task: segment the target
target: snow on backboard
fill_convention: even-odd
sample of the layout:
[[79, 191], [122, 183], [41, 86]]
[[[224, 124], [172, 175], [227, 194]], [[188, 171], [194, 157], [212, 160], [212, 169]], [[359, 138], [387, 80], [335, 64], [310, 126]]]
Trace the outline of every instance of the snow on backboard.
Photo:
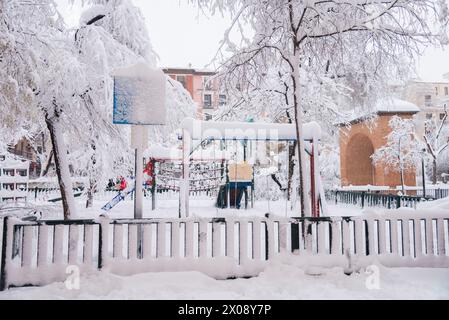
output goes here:
[[160, 70], [153, 69], [143, 63], [138, 64], [125, 68], [115, 70], [113, 74], [114, 78], [114, 100], [113, 123], [118, 124], [149, 125], [166, 125], [166, 108], [165, 99], [166, 93], [165, 89], [166, 79], [164, 73]]

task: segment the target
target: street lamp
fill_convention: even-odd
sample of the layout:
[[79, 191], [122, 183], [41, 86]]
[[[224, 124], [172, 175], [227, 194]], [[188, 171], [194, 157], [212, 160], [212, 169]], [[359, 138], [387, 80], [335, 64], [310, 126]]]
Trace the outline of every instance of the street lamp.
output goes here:
[[423, 197], [426, 198], [426, 181], [425, 164], [425, 156], [426, 150], [424, 147], [422, 150], [422, 154], [421, 158], [422, 162], [422, 174], [423, 192]]

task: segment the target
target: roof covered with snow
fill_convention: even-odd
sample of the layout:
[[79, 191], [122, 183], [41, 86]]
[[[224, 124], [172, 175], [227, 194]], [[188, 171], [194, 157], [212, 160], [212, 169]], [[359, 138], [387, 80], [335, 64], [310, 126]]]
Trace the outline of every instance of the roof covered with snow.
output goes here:
[[354, 123], [366, 120], [371, 118], [376, 115], [383, 114], [415, 114], [421, 112], [421, 109], [416, 105], [410, 102], [396, 98], [384, 98], [379, 100], [374, 106], [368, 110], [360, 111], [354, 110], [353, 116], [349, 117], [347, 121], [342, 123], [337, 123], [336, 126], [343, 126], [349, 123]]
[[[188, 132], [193, 140], [251, 140], [266, 141], [270, 140], [275, 141], [292, 141], [296, 140], [296, 126], [292, 124], [264, 123], [230, 122], [203, 121], [187, 118], [182, 122], [181, 127]], [[308, 141], [321, 139], [322, 133], [320, 125], [316, 122], [312, 122], [303, 125], [303, 139]]]
[[[145, 158], [151, 158], [159, 160], [167, 160], [178, 161], [182, 160], [182, 150], [176, 147], [168, 148], [160, 146], [153, 146], [146, 150], [144, 154]], [[231, 159], [231, 153], [224, 151], [216, 150], [212, 147], [207, 149], [199, 149], [193, 152], [191, 159], [193, 160], [202, 161], [225, 160]]]
[[421, 109], [416, 105], [407, 101], [395, 98], [391, 98], [387, 99], [383, 99], [378, 101], [375, 107], [375, 111], [379, 113], [417, 113], [421, 111]]
[[[9, 169], [28, 169], [29, 167], [29, 162], [9, 153], [5, 153], [7, 154], [0, 154], [0, 168]], [[5, 158], [4, 159], [4, 160], [1, 159]]]

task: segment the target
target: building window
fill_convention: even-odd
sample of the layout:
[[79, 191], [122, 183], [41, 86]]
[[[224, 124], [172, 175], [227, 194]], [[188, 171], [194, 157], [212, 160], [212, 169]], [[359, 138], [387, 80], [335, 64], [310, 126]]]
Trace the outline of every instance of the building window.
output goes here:
[[427, 115], [426, 113], [426, 118], [427, 120], [431, 120], [433, 118], [433, 114], [429, 113]]
[[445, 118], [446, 114], [444, 113], [440, 113], [440, 120], [443, 120]]
[[445, 87], [444, 91], [445, 89], [445, 95], [448, 96], [449, 94], [449, 87]]
[[222, 106], [226, 105], [227, 103], [227, 96], [222, 94], [220, 94], [219, 97], [219, 105]]
[[17, 171], [17, 175], [22, 177], [26, 177], [27, 175], [27, 170], [19, 169], [15, 170]]
[[206, 94], [204, 95], [203, 108], [207, 109], [211, 109], [212, 107], [212, 95], [210, 94]]
[[432, 96], [430, 95], [426, 95], [425, 98], [425, 106], [427, 107], [431, 107], [432, 103]]
[[439, 94], [439, 88], [437, 87], [435, 87], [435, 93], [437, 97]]
[[208, 76], [204, 76], [203, 79], [203, 89], [206, 91], [213, 91], [213, 83], [212, 78]]
[[3, 173], [5, 176], [9, 176], [14, 177], [15, 175], [15, 170], [13, 169], [3, 169]]
[[204, 118], [205, 116], [205, 121], [211, 121], [213, 118], [213, 116], [209, 114], [205, 114]]
[[186, 84], [186, 76], [179, 76], [179, 74], [176, 78], [176, 80], [182, 84], [185, 89], [187, 89]]

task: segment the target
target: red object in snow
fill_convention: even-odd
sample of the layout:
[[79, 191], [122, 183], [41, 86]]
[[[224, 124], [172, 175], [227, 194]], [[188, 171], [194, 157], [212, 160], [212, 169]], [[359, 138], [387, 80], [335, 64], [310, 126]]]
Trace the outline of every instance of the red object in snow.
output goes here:
[[121, 176], [120, 185], [120, 191], [122, 191], [126, 189], [127, 188], [127, 184], [126, 180], [122, 177]]
[[145, 173], [148, 177], [147, 182], [146, 180], [146, 185], [152, 185], [153, 181], [154, 171], [154, 165], [153, 161], [149, 161], [146, 166], [144, 170], [144, 175]]

